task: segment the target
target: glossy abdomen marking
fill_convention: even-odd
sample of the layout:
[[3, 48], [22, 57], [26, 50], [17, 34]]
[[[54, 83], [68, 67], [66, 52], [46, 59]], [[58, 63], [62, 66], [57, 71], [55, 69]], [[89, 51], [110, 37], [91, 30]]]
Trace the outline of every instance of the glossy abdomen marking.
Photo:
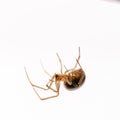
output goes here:
[[73, 76], [72, 76], [68, 79], [72, 79], [70, 80], [71, 82], [71, 84], [67, 82], [64, 82], [65, 87], [68, 89], [74, 89], [79, 87], [84, 83], [85, 79], [85, 77], [86, 77], [84, 72], [81, 68], [80, 70], [76, 71], [73, 72]]

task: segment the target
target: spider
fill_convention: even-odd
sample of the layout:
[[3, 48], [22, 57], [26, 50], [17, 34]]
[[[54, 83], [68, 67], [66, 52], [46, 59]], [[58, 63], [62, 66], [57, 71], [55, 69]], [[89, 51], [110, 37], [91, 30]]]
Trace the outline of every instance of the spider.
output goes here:
[[[64, 85], [66, 88], [72, 90], [70, 89], [75, 89], [80, 87], [84, 82], [86, 77], [85, 73], [82, 68], [79, 62], [80, 56], [80, 46], [78, 49], [78, 58], [76, 59], [76, 63], [74, 67], [71, 69], [67, 69], [65, 65], [64, 64], [64, 68], [67, 70], [63, 73], [62, 68], [63, 70], [62, 62], [57, 52], [56, 55], [57, 55], [60, 65], [60, 73], [56, 73], [52, 76], [45, 70], [43, 66], [42, 67], [45, 73], [51, 77], [51, 78], [46, 85], [46, 88], [41, 87], [32, 83], [29, 77], [25, 66], [24, 70], [25, 68], [25, 71], [27, 78], [36, 94], [39, 98], [40, 100], [44, 100], [56, 97], [59, 95], [60, 86], [60, 82], [64, 82]], [[45, 90], [51, 90], [56, 93], [56, 95], [43, 98], [42, 99], [38, 93], [35, 88], [37, 88]], [[52, 88], [52, 84], [55, 83], [55, 88]], [[77, 65], [79, 65], [79, 69], [76, 69]]]

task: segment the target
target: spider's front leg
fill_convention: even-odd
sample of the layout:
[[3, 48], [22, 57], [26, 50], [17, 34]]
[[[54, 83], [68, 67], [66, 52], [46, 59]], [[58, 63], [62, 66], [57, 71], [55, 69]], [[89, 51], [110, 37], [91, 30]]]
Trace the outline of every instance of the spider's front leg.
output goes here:
[[[39, 99], [44, 100], [51, 98], [57, 97], [59, 94], [59, 84], [61, 83], [57, 83], [56, 85], [56, 81], [55, 81], [54, 80], [55, 75], [54, 74], [51, 80], [50, 79], [46, 86], [48, 87], [46, 88], [44, 88], [39, 86], [32, 83], [28, 75], [26, 68], [25, 69], [24, 67], [27, 78], [31, 85], [34, 91], [39, 98]], [[43, 97], [42, 99], [38, 93], [35, 88], [44, 89], [42, 90], [47, 90], [51, 89], [53, 91], [57, 93], [57, 95], [52, 96], [44, 98]], [[55, 82], [56, 87], [57, 90], [55, 90], [52, 88], [51, 88], [53, 81], [54, 82]]]
[[56, 90], [51, 87], [51, 83], [49, 86], [48, 84], [48, 88], [57, 93], [58, 94], [48, 97], [42, 99], [44, 100], [56, 97], [59, 95], [60, 82], [61, 81], [54, 80], [56, 81], [52, 81], [52, 83], [55, 82]]
[[[56, 79], [55, 75], [56, 77], [56, 75], [55, 73], [46, 85], [46, 87], [54, 92], [58, 92], [58, 87]], [[52, 88], [53, 81], [55, 84], [56, 89]]]

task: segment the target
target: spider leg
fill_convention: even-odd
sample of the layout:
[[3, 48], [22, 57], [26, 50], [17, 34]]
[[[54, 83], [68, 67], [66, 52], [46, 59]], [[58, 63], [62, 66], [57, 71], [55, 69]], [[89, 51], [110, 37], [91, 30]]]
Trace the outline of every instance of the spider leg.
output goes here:
[[[54, 90], [53, 88], [51, 88], [52, 84], [54, 81], [53, 82], [54, 76], [52, 78], [47, 84], [47, 86], [46, 84], [47, 88], [44, 88], [39, 86], [32, 83], [28, 75], [26, 68], [24, 67], [26, 75], [28, 79], [28, 80], [30, 83], [34, 91], [39, 98], [39, 99], [43, 100], [56, 97], [59, 95], [59, 89], [60, 83], [55, 81], [56, 89], [58, 90]], [[51, 89], [52, 90], [52, 91], [57, 93], [57, 95], [44, 98], [41, 98], [37, 91], [36, 91], [35, 87], [40, 89], [47, 90]]]
[[78, 62], [80, 59], [80, 46], [78, 49], [78, 58], [76, 59], [76, 63], [74, 67], [70, 69], [67, 69], [65, 65], [64, 66], [65, 70], [66, 69], [65, 73], [69, 72], [70, 71], [74, 71], [77, 66]]
[[82, 67], [77, 59], [76, 60], [76, 61], [80, 68], [82, 68]]
[[60, 65], [60, 71], [62, 75], [62, 62], [58, 54], [58, 53], [55, 54], [57, 55]]
[[[46, 85], [47, 88], [53, 90], [51, 91], [57, 92], [59, 88], [59, 84], [61, 84], [56, 80], [55, 75], [55, 73], [52, 78], [51, 77], [51, 81], [50, 79], [49, 81]], [[53, 82], [55, 82], [55, 85], [56, 89], [55, 89], [51, 87]]]
[[30, 83], [34, 91], [39, 98], [39, 99], [43, 100], [42, 99], [36, 90], [35, 87], [40, 89], [47, 90], [50, 88], [44, 88], [36, 85], [32, 83], [28, 75], [26, 68], [24, 67], [26, 75], [28, 79], [28, 80]]
[[44, 72], [50, 77], [52, 77], [45, 69], [42, 63], [43, 62], [39, 62], [41, 63], [41, 66]]
[[60, 82], [61, 81], [56, 81], [55, 79], [55, 82], [56, 90], [55, 90], [49, 86], [49, 90], [50, 89], [57, 93], [56, 95], [51, 96], [43, 98], [41, 99], [44, 100], [56, 97], [59, 95]]
[[[78, 49], [78, 56], [77, 61], [79, 61], [80, 57], [80, 46]], [[76, 61], [76, 63], [73, 69], [75, 69], [76, 68], [78, 63]]]

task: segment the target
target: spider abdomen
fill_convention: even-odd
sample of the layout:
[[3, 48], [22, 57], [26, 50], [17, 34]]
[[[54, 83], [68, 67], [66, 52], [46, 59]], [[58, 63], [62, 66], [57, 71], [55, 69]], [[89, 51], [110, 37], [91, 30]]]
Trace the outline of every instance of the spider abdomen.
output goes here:
[[67, 89], [72, 89], [70, 90], [75, 89], [79, 87], [84, 83], [86, 75], [85, 77], [85, 75], [84, 71], [81, 69], [74, 71], [69, 74], [73, 74], [69, 77], [68, 81], [69, 79], [68, 83], [66, 80], [64, 83], [64, 84]]

